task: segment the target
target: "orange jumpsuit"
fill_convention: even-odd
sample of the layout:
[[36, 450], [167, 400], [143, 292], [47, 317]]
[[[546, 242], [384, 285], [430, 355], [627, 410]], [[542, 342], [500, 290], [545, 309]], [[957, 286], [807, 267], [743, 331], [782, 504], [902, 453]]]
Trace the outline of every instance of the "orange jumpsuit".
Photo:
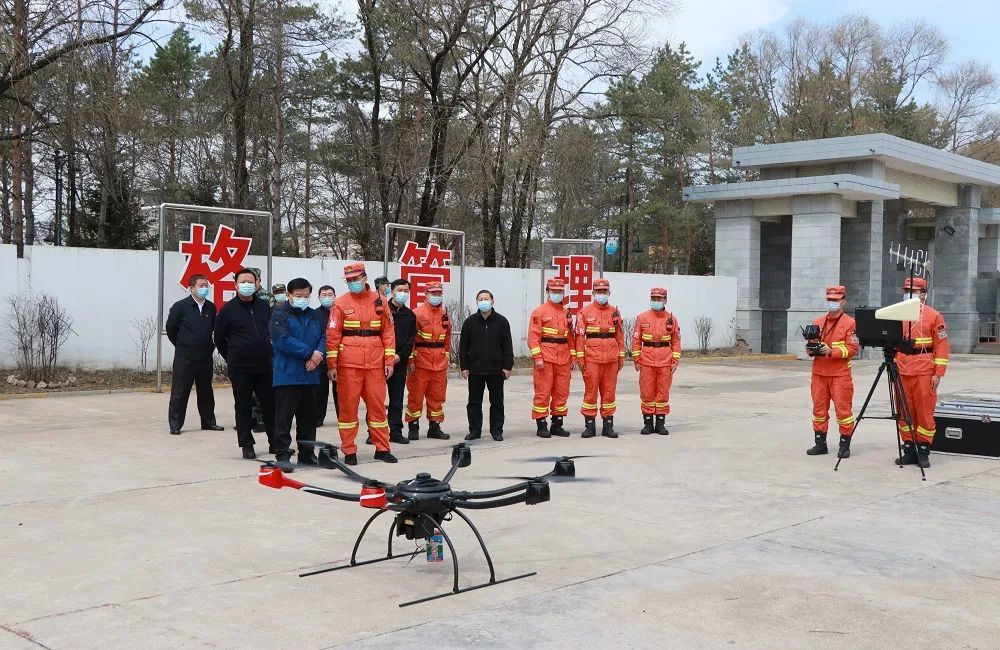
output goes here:
[[425, 399], [427, 406], [427, 419], [431, 422], [444, 422], [443, 404], [446, 398], [447, 379], [452, 331], [452, 324], [444, 306], [433, 307], [425, 302], [415, 309], [416, 329], [414, 348], [410, 357], [413, 361], [413, 371], [407, 379], [408, 396], [405, 417], [407, 423], [419, 420]]
[[327, 365], [338, 370], [337, 389], [340, 408], [338, 416], [342, 450], [345, 455], [357, 453], [355, 441], [358, 429], [358, 409], [360, 400], [364, 400], [372, 439], [377, 451], [390, 450], [387, 416], [385, 406], [387, 392], [384, 368], [393, 368], [395, 359], [395, 335], [391, 313], [385, 306], [383, 299], [366, 286], [360, 294], [345, 293], [337, 298], [331, 311], [327, 327]]
[[[615, 394], [618, 376], [625, 354], [624, 335], [621, 316], [617, 307], [591, 302], [577, 313], [575, 332], [577, 361], [584, 363], [583, 376], [585, 386], [581, 412], [584, 417], [596, 417], [599, 406], [601, 418], [608, 418], [616, 413]], [[598, 405], [598, 392], [601, 400]]]
[[535, 309], [531, 314], [527, 339], [531, 357], [535, 360], [542, 358], [544, 365], [543, 369], [535, 368], [533, 373], [534, 391], [532, 418], [536, 420], [546, 418], [549, 413], [555, 417], [565, 417], [568, 413], [567, 403], [569, 392], [571, 365], [576, 356], [571, 314], [561, 305], [547, 301]]
[[[931, 445], [936, 431], [934, 416], [937, 394], [931, 386], [932, 376], [943, 377], [947, 368], [950, 351], [947, 328], [941, 313], [926, 305], [922, 305], [919, 321], [902, 323], [904, 336], [915, 340], [915, 354], [898, 353], [896, 359], [902, 381], [903, 391], [909, 405], [913, 427], [900, 420], [898, 424], [900, 436], [904, 442], [915, 442]], [[916, 437], [914, 441], [914, 425]]]
[[829, 406], [832, 399], [841, 436], [852, 436], [855, 420], [852, 411], [854, 388], [851, 367], [851, 359], [858, 353], [859, 345], [855, 330], [855, 320], [846, 314], [842, 314], [831, 318], [828, 314], [817, 318], [812, 323], [820, 327], [821, 341], [831, 348], [831, 356], [813, 357], [811, 391], [813, 404], [812, 423], [814, 432], [827, 434], [829, 425]]
[[640, 394], [641, 410], [644, 415], [668, 415], [670, 411], [669, 398], [673, 369], [681, 357], [681, 340], [679, 324], [673, 314], [667, 310], [658, 311], [651, 309], [640, 314], [637, 318], [632, 340], [632, 352], [633, 360], [640, 365]]

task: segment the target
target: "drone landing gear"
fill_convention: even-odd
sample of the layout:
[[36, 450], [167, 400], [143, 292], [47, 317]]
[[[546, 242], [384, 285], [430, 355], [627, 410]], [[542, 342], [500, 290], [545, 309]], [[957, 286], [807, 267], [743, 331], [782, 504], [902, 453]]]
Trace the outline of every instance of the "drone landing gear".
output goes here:
[[[475, 535], [485, 556], [490, 573], [490, 578], [488, 582], [463, 588], [459, 586], [459, 569], [458, 560], [454, 545], [443, 525], [425, 513], [419, 513], [420, 518], [425, 520], [432, 530], [436, 527], [442, 534], [451, 554], [453, 566], [453, 587], [451, 591], [403, 603], [398, 607], [404, 607], [508, 582], [536, 575], [536, 571], [498, 580], [496, 577], [491, 557], [480, 533], [471, 520], [458, 509], [448, 511], [455, 513], [465, 521]], [[384, 561], [396, 558], [416, 555], [412, 553], [393, 554], [392, 542], [396, 526], [395, 518], [389, 530], [387, 556], [370, 560], [358, 562], [356, 558], [360, 544], [372, 522], [379, 516], [390, 510], [382, 509], [371, 516], [362, 529], [355, 543], [350, 563], [346, 565], [300, 574], [300, 578]]]

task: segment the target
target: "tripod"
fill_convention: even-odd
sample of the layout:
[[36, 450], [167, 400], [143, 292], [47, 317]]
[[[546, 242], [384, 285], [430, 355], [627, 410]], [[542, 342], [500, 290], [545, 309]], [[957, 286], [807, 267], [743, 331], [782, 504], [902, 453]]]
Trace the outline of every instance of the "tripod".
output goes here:
[[[887, 376], [889, 387], [890, 416], [871, 416], [866, 419], [884, 419], [896, 421], [897, 445], [900, 460], [902, 457], [902, 451], [903, 447], [898, 424], [904, 422], [908, 431], [913, 431], [913, 420], [910, 407], [903, 388], [896, 359], [897, 351], [896, 346], [887, 346], [882, 348], [884, 359], [880, 367], [852, 429], [852, 438], [865, 416], [866, 410], [883, 374]], [[922, 479], [926, 482], [926, 475], [923, 467], [918, 463]], [[838, 470], [842, 458], [838, 458], [834, 471]]]

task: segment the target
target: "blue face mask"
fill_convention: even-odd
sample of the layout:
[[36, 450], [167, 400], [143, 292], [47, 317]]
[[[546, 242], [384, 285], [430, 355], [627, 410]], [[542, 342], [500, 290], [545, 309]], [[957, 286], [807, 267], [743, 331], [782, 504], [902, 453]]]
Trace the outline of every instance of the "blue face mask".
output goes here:
[[390, 285], [386, 285], [383, 289], [383, 294], [387, 297], [391, 297], [392, 293], [392, 290]]
[[291, 302], [292, 306], [296, 309], [303, 310], [309, 307], [310, 299], [305, 297], [292, 297]]
[[408, 292], [396, 292], [394, 298], [397, 304], [401, 306], [405, 306], [409, 305], [410, 295]]
[[550, 293], [549, 298], [553, 303], [558, 304], [562, 303], [563, 299], [563, 293]]
[[238, 291], [240, 295], [245, 296], [252, 296], [255, 292], [255, 284], [251, 282], [249, 283], [238, 283]]
[[609, 300], [609, 294], [594, 294], [594, 301], [600, 305], [606, 305]]
[[321, 297], [320, 302], [322, 306], [328, 308], [332, 306], [334, 301], [334, 297]]
[[829, 312], [834, 312], [840, 310], [840, 302], [836, 301], [826, 301], [826, 307]]
[[203, 299], [207, 298], [210, 292], [210, 288], [207, 286], [203, 286], [205, 287], [200, 287], [195, 290], [196, 295]]
[[493, 305], [492, 301], [488, 300], [482, 300], [478, 302], [478, 310], [483, 313], [488, 312], [492, 310]]
[[276, 303], [283, 303], [287, 301], [287, 296], [284, 294], [278, 293], [280, 294], [275, 294], [274, 297]]
[[429, 294], [427, 297], [427, 302], [432, 306], [436, 307], [441, 305], [443, 301], [443, 296], [435, 294]]
[[349, 289], [352, 294], [358, 294], [362, 292], [364, 288], [364, 282], [359, 280], [349, 281], [347, 284]]
[[650, 301], [650, 305], [653, 310], [660, 311], [665, 308], [665, 303], [658, 301]]

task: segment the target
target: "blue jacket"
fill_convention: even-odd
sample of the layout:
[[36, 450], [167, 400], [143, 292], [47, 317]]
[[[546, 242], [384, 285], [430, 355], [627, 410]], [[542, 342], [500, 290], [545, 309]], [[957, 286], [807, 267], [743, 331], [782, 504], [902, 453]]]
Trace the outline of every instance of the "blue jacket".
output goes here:
[[[321, 327], [312, 309], [298, 310], [287, 303], [275, 308], [269, 323], [269, 329], [273, 350], [273, 386], [319, 385], [319, 372], [326, 370], [325, 353], [326, 345], [325, 328]], [[317, 350], [323, 358], [318, 368], [310, 372], [305, 369], [306, 362]]]

